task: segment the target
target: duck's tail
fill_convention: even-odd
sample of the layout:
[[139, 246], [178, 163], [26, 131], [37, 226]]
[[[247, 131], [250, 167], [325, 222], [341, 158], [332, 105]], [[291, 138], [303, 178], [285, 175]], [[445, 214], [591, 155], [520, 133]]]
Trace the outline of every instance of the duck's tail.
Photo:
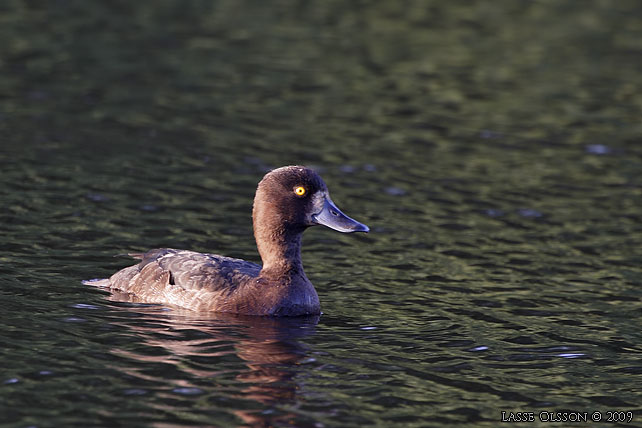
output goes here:
[[[105, 279], [97, 278], [92, 278], [94, 279], [83, 280], [81, 284], [87, 285], [104, 288], [111, 288], [111, 278], [103, 278]], [[145, 253], [128, 253], [124, 254], [118, 254], [113, 257], [126, 257], [128, 256], [133, 258], [142, 259], [144, 258]]]
[[83, 279], [82, 284], [87, 285], [98, 287], [109, 288], [110, 286], [110, 279], [108, 278], [103, 279], [97, 278], [93, 278], [95, 279], [84, 280]]

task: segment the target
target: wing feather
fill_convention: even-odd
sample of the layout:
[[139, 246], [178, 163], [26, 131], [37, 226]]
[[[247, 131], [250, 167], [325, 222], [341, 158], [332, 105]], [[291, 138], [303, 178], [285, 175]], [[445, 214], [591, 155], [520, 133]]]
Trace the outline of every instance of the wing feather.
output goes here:
[[136, 258], [142, 259], [139, 264], [122, 269], [109, 278], [111, 288], [134, 294], [148, 302], [166, 302], [194, 309], [202, 309], [212, 306], [212, 302], [223, 302], [225, 298], [242, 286], [258, 276], [261, 268], [259, 265], [243, 260], [184, 250], [166, 249], [155, 249], [142, 254], [135, 254]]

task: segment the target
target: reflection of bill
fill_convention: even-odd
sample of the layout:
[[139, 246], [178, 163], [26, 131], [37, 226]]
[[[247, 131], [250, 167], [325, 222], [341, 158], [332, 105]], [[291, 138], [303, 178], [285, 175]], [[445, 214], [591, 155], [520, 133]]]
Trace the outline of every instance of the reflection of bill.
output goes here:
[[[168, 311], [163, 306], [147, 305], [123, 309], [138, 313], [138, 317], [115, 323], [135, 332], [143, 346], [139, 352], [120, 346], [113, 348], [112, 353], [133, 362], [130, 368], [125, 370], [127, 374], [141, 380], [145, 384], [162, 382], [169, 385], [172, 391], [201, 396], [208, 393], [261, 403], [262, 410], [250, 405], [240, 405], [251, 409], [228, 409], [246, 423], [255, 426], [268, 426], [278, 421], [293, 419], [294, 414], [263, 412], [265, 405], [288, 405], [296, 402], [296, 396], [304, 387], [297, 379], [297, 363], [307, 358], [306, 346], [298, 340], [314, 333], [320, 316], [275, 318], [271, 317], [241, 316], [235, 314], [197, 313], [187, 310], [175, 309]], [[163, 401], [175, 401], [176, 396], [165, 391], [155, 394], [162, 400], [154, 400], [153, 405], [166, 412], [173, 412], [176, 408]], [[108, 299], [117, 302], [139, 303], [135, 296], [122, 293], [113, 293]], [[158, 364], [172, 364], [159, 374]], [[242, 382], [247, 387], [240, 387], [238, 382]], [[239, 367], [238, 359], [243, 361]]]

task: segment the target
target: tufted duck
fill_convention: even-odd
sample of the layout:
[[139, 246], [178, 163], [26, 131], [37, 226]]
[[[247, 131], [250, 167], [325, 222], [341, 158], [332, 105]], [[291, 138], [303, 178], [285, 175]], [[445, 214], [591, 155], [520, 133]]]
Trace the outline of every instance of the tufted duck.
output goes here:
[[226, 312], [253, 315], [294, 316], [320, 313], [320, 305], [317, 293], [304, 272], [300, 254], [302, 234], [307, 227], [321, 224], [341, 232], [368, 232], [369, 228], [345, 215], [335, 206], [321, 177], [311, 169], [300, 166], [286, 166], [267, 173], [258, 185], [253, 206], [253, 220], [254, 234], [263, 265], [217, 255], [165, 248], [151, 250], [145, 253], [129, 255], [142, 260], [138, 264], [122, 269], [107, 279], [83, 281], [87, 284], [104, 287], [132, 294], [144, 302], [170, 304], [198, 311]]

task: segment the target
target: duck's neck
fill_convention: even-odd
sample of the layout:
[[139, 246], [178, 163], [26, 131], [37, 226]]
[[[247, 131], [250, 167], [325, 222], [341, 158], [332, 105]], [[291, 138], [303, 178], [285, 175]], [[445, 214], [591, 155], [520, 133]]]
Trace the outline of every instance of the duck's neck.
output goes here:
[[301, 275], [307, 283], [303, 269], [301, 258], [301, 245], [302, 235], [305, 227], [295, 227], [288, 222], [289, 213], [283, 202], [273, 199], [266, 189], [280, 184], [270, 182], [267, 176], [259, 184], [256, 193], [252, 212], [254, 234], [258, 250], [263, 263], [261, 276], [272, 279], [293, 278]]
[[289, 277], [300, 275], [305, 277], [301, 257], [301, 251], [302, 231], [294, 232], [287, 232], [281, 228], [270, 229], [270, 228], [255, 228], [255, 236], [257, 247], [263, 263], [262, 275], [278, 278]]

